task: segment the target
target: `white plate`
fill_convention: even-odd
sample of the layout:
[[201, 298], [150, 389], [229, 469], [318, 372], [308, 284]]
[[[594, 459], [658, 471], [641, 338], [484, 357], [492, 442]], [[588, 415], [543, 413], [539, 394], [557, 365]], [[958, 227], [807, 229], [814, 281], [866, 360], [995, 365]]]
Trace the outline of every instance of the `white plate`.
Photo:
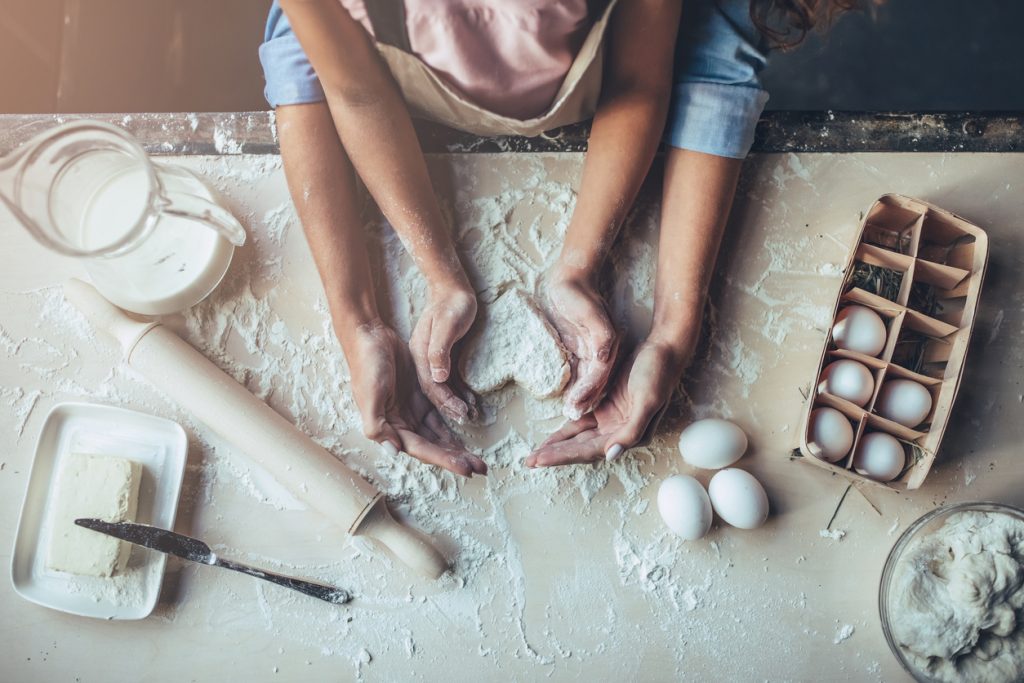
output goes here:
[[187, 457], [187, 438], [182, 428], [173, 421], [125, 409], [86, 403], [63, 403], [55, 406], [44, 423], [37, 445], [12, 557], [12, 580], [16, 592], [28, 600], [47, 607], [78, 615], [109, 619], [142, 619], [152, 612], [158, 599], [167, 557], [162, 553], [134, 546], [126, 570], [110, 578], [78, 576], [45, 568], [46, 552], [52, 521], [54, 488], [62, 460], [74, 452], [113, 455], [135, 461], [143, 465], [136, 521], [168, 529], [173, 528]]

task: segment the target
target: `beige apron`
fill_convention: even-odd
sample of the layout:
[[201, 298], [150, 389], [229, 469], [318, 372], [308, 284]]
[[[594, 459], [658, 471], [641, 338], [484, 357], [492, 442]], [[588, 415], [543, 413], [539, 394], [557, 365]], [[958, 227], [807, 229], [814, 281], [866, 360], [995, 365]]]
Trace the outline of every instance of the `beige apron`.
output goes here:
[[480, 107], [456, 92], [426, 64], [415, 55], [396, 46], [378, 41], [377, 48], [389, 67], [414, 115], [441, 123], [456, 129], [479, 135], [510, 135], [537, 136], [548, 130], [585, 120], [594, 115], [601, 90], [604, 52], [604, 38], [609, 18], [618, 0], [610, 0], [598, 19], [591, 28], [550, 107], [542, 115], [524, 120], [500, 115]]

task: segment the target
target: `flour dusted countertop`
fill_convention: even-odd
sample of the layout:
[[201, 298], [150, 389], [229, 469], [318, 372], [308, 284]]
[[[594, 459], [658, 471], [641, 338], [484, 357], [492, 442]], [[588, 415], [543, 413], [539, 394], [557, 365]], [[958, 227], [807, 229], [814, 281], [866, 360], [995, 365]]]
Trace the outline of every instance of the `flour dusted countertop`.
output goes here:
[[[876, 612], [878, 580], [885, 556], [901, 529], [937, 503], [988, 499], [1024, 505], [1022, 349], [1018, 337], [1024, 330], [1024, 187], [1024, 154], [761, 154], [747, 165], [710, 298], [709, 335], [686, 382], [686, 392], [657, 442], [610, 465], [530, 472], [521, 459], [561, 421], [559, 404], [503, 389], [483, 404], [487, 424], [465, 434], [491, 465], [491, 476], [463, 481], [402, 458], [392, 460], [362, 439], [316, 272], [287, 195], [280, 159], [273, 154], [170, 157], [206, 177], [251, 233], [223, 283], [209, 300], [168, 322], [208, 357], [385, 490], [403, 517], [431, 534], [455, 566], [453, 577], [431, 584], [329, 525], [119, 364], [117, 356], [61, 298], [57, 284], [80, 269], [46, 253], [0, 213], [0, 534], [7, 562], [36, 435], [49, 408], [61, 400], [84, 400], [125, 406], [182, 421], [190, 438], [190, 456], [177, 528], [240, 560], [339, 584], [357, 595], [349, 607], [326, 605], [244, 577], [170, 561], [161, 603], [151, 618], [134, 624], [93, 621], [52, 612], [20, 600], [8, 584], [0, 589], [4, 674], [14, 680], [143, 678], [147, 680], [449, 680], [462, 670], [478, 680], [609, 678], [624, 680], [822, 680], [904, 680], [883, 639]], [[801, 413], [847, 250], [861, 210], [890, 190], [921, 197], [968, 217], [990, 232], [992, 263], [960, 397], [936, 467], [922, 490], [908, 494], [850, 491], [832, 520], [847, 482], [790, 460]], [[539, 273], [552, 258], [572, 207], [582, 158], [578, 153], [432, 154], [431, 171], [476, 287], [487, 302], [512, 285], [536, 295]], [[687, 419], [714, 416], [732, 419], [751, 437], [742, 465], [764, 483], [773, 511], [764, 528], [748, 532], [716, 524], [704, 540], [684, 543], [663, 527], [655, 502], [659, 481], [676, 472], [709, 478], [684, 464], [673, 444]], [[614, 254], [612, 304], [617, 321], [639, 334], [649, 319], [660, 178], [656, 170]], [[425, 288], [387, 227], [371, 216], [367, 234], [400, 331], [407, 335]]]

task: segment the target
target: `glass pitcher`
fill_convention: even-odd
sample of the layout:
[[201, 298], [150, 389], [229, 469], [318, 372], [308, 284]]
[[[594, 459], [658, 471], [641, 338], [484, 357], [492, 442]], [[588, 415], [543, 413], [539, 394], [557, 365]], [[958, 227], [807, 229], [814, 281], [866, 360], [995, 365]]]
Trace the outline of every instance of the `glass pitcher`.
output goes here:
[[132, 137], [116, 126], [91, 120], [65, 124], [38, 135], [0, 161], [0, 199], [17, 219], [41, 244], [64, 255], [81, 258], [95, 286], [111, 303], [140, 314], [157, 315], [179, 311], [201, 301], [217, 286], [228, 268], [235, 246], [242, 246], [247, 238], [243, 227], [231, 213], [219, 205], [199, 177], [184, 168], [152, 160]]

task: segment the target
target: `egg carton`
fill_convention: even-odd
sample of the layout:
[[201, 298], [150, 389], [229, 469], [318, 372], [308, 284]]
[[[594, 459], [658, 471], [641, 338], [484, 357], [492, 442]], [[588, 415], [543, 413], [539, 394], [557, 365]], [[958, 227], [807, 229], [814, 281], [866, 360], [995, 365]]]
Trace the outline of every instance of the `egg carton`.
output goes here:
[[[864, 407], [818, 390], [817, 378], [802, 420], [800, 448], [802, 460], [857, 481], [898, 489], [917, 489], [922, 485], [938, 452], [960, 384], [988, 258], [988, 237], [983, 230], [961, 217], [919, 199], [889, 193], [876, 201], [861, 221], [856, 247], [847, 260], [844, 280], [833, 310], [833, 321], [843, 307], [856, 304], [874, 310], [884, 321], [887, 332], [886, 345], [877, 357], [837, 348], [829, 330], [815, 375], [818, 379], [829, 362], [843, 358], [857, 360], [869, 368], [875, 378], [873, 394]], [[921, 424], [912, 429], [875, 413], [875, 406], [883, 381], [895, 378], [915, 380], [927, 388], [933, 397], [931, 411]], [[903, 442], [907, 462], [897, 478], [884, 484], [860, 475], [852, 468], [853, 456], [865, 432], [883, 431]], [[855, 443], [844, 458], [833, 464], [816, 457], [807, 439], [811, 410], [824, 406], [834, 408], [851, 420]]]

